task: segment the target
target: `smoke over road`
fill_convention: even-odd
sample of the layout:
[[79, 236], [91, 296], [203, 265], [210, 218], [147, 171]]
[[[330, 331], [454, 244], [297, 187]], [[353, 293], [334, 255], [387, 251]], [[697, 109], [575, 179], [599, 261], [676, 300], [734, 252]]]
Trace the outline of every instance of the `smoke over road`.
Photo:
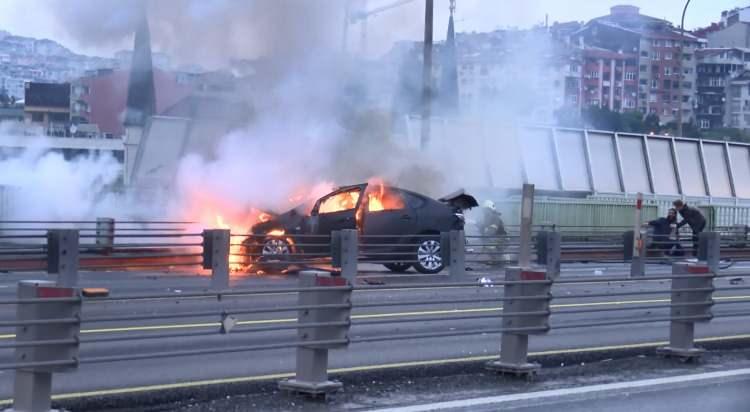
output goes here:
[[[503, 140], [507, 131], [538, 97], [527, 88], [539, 60], [529, 50], [548, 50], [533, 39], [518, 42], [518, 49], [505, 57], [509, 69], [496, 76], [508, 76], [503, 86], [475, 101], [464, 113], [473, 127], [435, 128], [436, 144], [429, 152], [407, 148], [393, 132], [392, 125], [402, 113], [391, 112], [399, 69], [388, 65], [394, 62], [378, 62], [385, 76], [369, 76], [366, 71], [373, 63], [340, 53], [345, 0], [327, 0], [324, 7], [317, 1], [274, 0], [235, 1], [167, 0], [158, 1], [130, 0], [74, 0], [63, 2], [47, 0], [60, 23], [80, 42], [98, 46], [130, 39], [145, 6], [155, 47], [177, 57], [181, 62], [219, 67], [235, 59], [261, 59], [267, 69], [254, 80], [262, 87], [243, 91], [254, 105], [254, 115], [241, 127], [216, 139], [214, 152], [188, 155], [179, 162], [175, 183], [158, 199], [169, 199], [168, 204], [152, 201], [149, 210], [116, 194], [100, 195], [118, 178], [111, 173], [119, 166], [112, 158], [89, 158], [65, 165], [58, 155], [24, 156], [18, 163], [0, 162], [13, 176], [32, 169], [27, 178], [14, 180], [18, 185], [30, 188], [51, 186], [49, 168], [69, 169], [76, 184], [55, 187], [82, 204], [76, 209], [35, 210], [33, 217], [63, 218], [107, 216], [118, 218], [133, 216], [156, 217], [194, 217], [200, 204], [214, 199], [219, 213], [239, 215], [251, 207], [278, 211], [290, 206], [289, 198], [305, 187], [311, 192], [320, 192], [321, 185], [357, 183], [377, 175], [395, 184], [438, 197], [460, 187], [490, 185], [503, 177], [502, 169], [489, 174], [486, 163], [512, 164], [520, 154]], [[421, 9], [413, 4], [377, 18], [377, 32], [422, 30]], [[54, 191], [37, 191], [38, 199], [26, 199], [38, 205], [49, 205]], [[373, 36], [374, 41], [393, 41], [382, 37]]]

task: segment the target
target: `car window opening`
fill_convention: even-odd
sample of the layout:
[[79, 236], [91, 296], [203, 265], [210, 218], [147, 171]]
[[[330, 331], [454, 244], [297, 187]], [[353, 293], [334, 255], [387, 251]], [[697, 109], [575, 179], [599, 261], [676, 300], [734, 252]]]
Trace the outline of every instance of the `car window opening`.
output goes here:
[[397, 193], [391, 190], [386, 189], [382, 184], [376, 190], [368, 193], [368, 212], [375, 212], [405, 209], [405, 204], [403, 198]]
[[360, 193], [359, 188], [345, 192], [341, 192], [329, 197], [322, 201], [319, 207], [319, 214], [333, 213], [343, 211], [352, 210], [356, 208]]

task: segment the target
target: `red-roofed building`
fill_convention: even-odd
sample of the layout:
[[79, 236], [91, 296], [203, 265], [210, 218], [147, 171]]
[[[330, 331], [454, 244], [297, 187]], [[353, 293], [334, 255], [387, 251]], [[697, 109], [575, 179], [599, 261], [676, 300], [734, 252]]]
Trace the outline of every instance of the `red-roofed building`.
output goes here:
[[583, 50], [582, 93], [581, 100], [584, 106], [594, 106], [620, 112], [627, 110], [635, 110], [637, 106], [638, 70], [636, 54], [630, 53], [613, 52], [607, 49], [588, 47]]
[[[101, 132], [116, 138], [124, 134], [123, 124], [126, 106], [128, 91], [129, 70], [101, 70], [91, 75], [81, 78], [73, 83], [71, 96], [72, 106], [72, 122], [97, 124]], [[180, 74], [167, 72], [154, 68], [154, 81], [156, 96], [156, 111], [158, 115], [192, 93], [193, 87], [191, 83], [183, 80]]]
[[[584, 46], [584, 50], [591, 48], [588, 68], [584, 72], [584, 76], [590, 75], [592, 79], [583, 79], [591, 86], [604, 87], [604, 79], [593, 79], [593, 76], [602, 76], [605, 70], [604, 66], [609, 62], [610, 80], [613, 69], [615, 74], [615, 84], [608, 86], [616, 89], [619, 78], [624, 89], [609, 95], [609, 103], [604, 98], [604, 90], [590, 89], [589, 101], [617, 110], [616, 101], [618, 94], [625, 108], [639, 109], [642, 113], [658, 115], [662, 124], [677, 120], [681, 110], [683, 123], [695, 122], [696, 66], [695, 51], [706, 46], [706, 41], [688, 33], [683, 34], [668, 21], [640, 14], [638, 7], [624, 5], [612, 7], [609, 15], [593, 19], [577, 32], [571, 35], [573, 42]], [[617, 65], [622, 67], [623, 78], [618, 76]], [[602, 49], [616, 54], [599, 53], [596, 49]], [[596, 94], [602, 96], [597, 102]], [[629, 101], [635, 99], [635, 106]], [[635, 71], [635, 75], [628, 74]]]

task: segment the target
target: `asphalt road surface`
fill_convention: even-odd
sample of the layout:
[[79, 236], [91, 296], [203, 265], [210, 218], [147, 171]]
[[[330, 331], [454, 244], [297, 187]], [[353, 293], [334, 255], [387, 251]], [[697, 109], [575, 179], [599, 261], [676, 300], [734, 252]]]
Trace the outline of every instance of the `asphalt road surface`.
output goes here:
[[717, 372], [690, 374], [678, 376], [612, 383], [542, 391], [532, 391], [515, 394], [476, 398], [374, 410], [373, 412], [421, 412], [437, 410], [448, 412], [489, 412], [498, 410], [520, 412], [546, 412], [552, 410], [575, 412], [630, 412], [634, 411], [647, 412], [663, 412], [670, 411], [693, 412], [718, 411], [727, 412], [747, 412], [750, 399], [747, 392], [750, 387], [750, 369], [737, 369]]
[[[86, 363], [87, 359], [116, 355], [143, 355], [176, 350], [185, 351], [278, 343], [296, 340], [295, 330], [262, 330], [295, 322], [297, 312], [289, 311], [238, 315], [239, 325], [229, 334], [219, 334], [219, 319], [222, 312], [294, 305], [298, 299], [295, 293], [269, 293], [247, 297], [183, 298], [184, 293], [206, 289], [208, 278], [178, 273], [93, 272], [81, 274], [81, 286], [109, 287], [113, 296], [140, 294], [169, 294], [165, 298], [130, 301], [84, 302], [83, 317], [146, 316], [158, 314], [160, 319], [83, 322], [81, 338], [80, 367], [75, 373], [55, 375], [52, 392], [72, 396], [139, 392], [151, 389], [182, 388], [210, 384], [277, 379], [294, 372], [294, 349], [281, 349], [95, 363]], [[668, 315], [668, 308], [659, 306], [669, 303], [669, 281], [644, 279], [612, 282], [607, 279], [626, 272], [624, 265], [576, 265], [564, 268], [563, 277], [598, 276], [597, 282], [554, 286], [552, 330], [549, 334], [530, 337], [530, 351], [534, 354], [568, 353], [578, 351], [602, 351], [663, 344], [668, 337], [669, 323], [647, 321]], [[501, 327], [501, 302], [492, 300], [502, 297], [503, 287], [473, 286], [469, 287], [397, 289], [389, 286], [401, 283], [439, 282], [441, 278], [416, 276], [396, 277], [373, 271], [375, 267], [364, 267], [361, 282], [384, 284], [382, 290], [356, 291], [352, 299], [354, 306], [350, 336], [356, 338], [431, 332], [452, 332]], [[412, 339], [352, 344], [349, 348], [331, 351], [329, 365], [333, 371], [365, 371], [373, 368], [490, 359], [499, 353], [500, 337], [497, 333], [424, 339]], [[739, 283], [722, 277], [714, 285], [731, 289], [715, 293], [714, 320], [696, 327], [697, 337], [713, 341], [750, 336], [748, 317], [721, 317], [721, 313], [750, 311], [750, 291], [742, 289], [750, 283], [750, 277]], [[296, 285], [295, 275], [281, 276], [246, 276], [233, 279], [233, 286], [243, 288], [267, 288]], [[0, 300], [13, 297], [18, 279], [47, 278], [47, 274], [0, 274]], [[13, 372], [0, 372], [0, 399], [8, 399], [12, 394]], [[577, 323], [611, 321], [644, 321], [623, 325], [594, 327], [554, 328]], [[621, 293], [630, 291], [655, 292], [631, 296], [587, 297], [586, 294]], [[0, 320], [14, 320], [16, 308], [6, 305], [0, 313]], [[0, 328], [0, 342], [12, 342], [14, 330]], [[12, 349], [0, 349], [0, 363], [12, 362]], [[162, 333], [198, 335], [155, 339], [148, 337]], [[391, 305], [402, 301], [432, 301], [430, 305]], [[650, 267], [649, 273], [669, 273], [669, 266]], [[208, 312], [179, 318], [162, 317], [184, 312]], [[735, 267], [735, 273], [750, 273], [744, 267]], [[623, 310], [580, 312], [586, 309], [609, 309]], [[469, 273], [468, 281], [484, 275]], [[439, 303], [458, 298], [462, 303]], [[141, 339], [128, 340], [137, 334]]]

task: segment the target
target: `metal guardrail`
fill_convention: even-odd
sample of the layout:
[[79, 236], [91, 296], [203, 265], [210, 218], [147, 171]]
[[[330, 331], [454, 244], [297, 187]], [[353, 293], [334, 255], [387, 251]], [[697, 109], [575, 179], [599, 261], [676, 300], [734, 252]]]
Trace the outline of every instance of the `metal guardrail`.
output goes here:
[[[78, 234], [79, 270], [192, 270], [200, 268], [211, 269], [210, 261], [228, 260], [228, 268], [215, 267], [214, 273], [226, 273], [214, 286], [219, 289], [228, 284], [229, 271], [240, 267], [263, 273], [331, 266], [334, 257], [331, 252], [332, 240], [329, 235], [302, 235], [298, 234], [262, 235], [231, 233], [227, 244], [225, 237], [209, 243], [222, 230], [191, 234], [188, 229], [189, 222], [164, 221], [158, 222], [139, 221], [123, 222], [102, 218], [93, 221], [0, 221], [0, 272], [49, 270], [50, 235], [60, 230], [76, 230]], [[530, 244], [521, 244], [520, 227], [508, 226], [509, 234], [502, 236], [466, 235], [462, 232], [405, 236], [387, 235], [360, 235], [360, 253], [357, 258], [359, 263], [387, 264], [400, 271], [419, 264], [418, 249], [425, 240], [439, 241], [441, 266], [447, 266], [450, 277], [459, 278], [464, 275], [466, 268], [488, 271], [517, 263], [523, 251], [528, 248], [530, 256], [540, 263], [544, 263], [549, 232], [560, 235], [561, 262], [631, 262], [633, 273], [643, 273], [643, 264], [669, 261], [673, 256], [665, 248], [678, 245], [679, 254], [692, 255], [698, 252], [691, 235], [683, 228], [678, 239], [669, 240], [645, 234], [640, 256], [633, 260], [634, 233], [620, 228], [603, 230], [595, 228], [551, 225], [532, 225]], [[746, 226], [719, 227], [721, 253], [726, 258], [737, 260], [750, 259], [750, 232]], [[208, 260], [207, 245], [223, 245], [212, 252], [216, 259]]]
[[[447, 288], [482, 288], [476, 282], [458, 278], [437, 282], [379, 285], [356, 285], [357, 261], [361, 253], [357, 231], [337, 231], [331, 238], [333, 272], [310, 271], [301, 273], [297, 287], [240, 289], [221, 284], [226, 279], [227, 261], [213, 257], [227, 255], [231, 237], [227, 231], [210, 231], [205, 234], [204, 264], [216, 272], [215, 290], [184, 293], [179, 298], [216, 302], [216, 307], [200, 308], [187, 304], [163, 313], [138, 313], [143, 300], [175, 297], [170, 294], [143, 294], [87, 298], [71, 277], [57, 282], [22, 281], [16, 299], [0, 300], [0, 306], [17, 306], [17, 320], [0, 322], [0, 328], [16, 328], [15, 341], [0, 344], [0, 350], [16, 350], [14, 361], [0, 364], [0, 370], [14, 370], [18, 375], [14, 395], [17, 409], [26, 411], [31, 403], [49, 408], [51, 375], [76, 370], [80, 364], [102, 363], [295, 348], [297, 361], [295, 378], [279, 382], [282, 389], [314, 395], [326, 394], [339, 389], [342, 384], [327, 378], [329, 350], [363, 343], [478, 335], [501, 335], [500, 359], [488, 363], [487, 368], [498, 372], [526, 376], [535, 374], [540, 366], [527, 360], [529, 336], [544, 334], [556, 329], [591, 328], [648, 323], [669, 323], [670, 344], [658, 352], [664, 355], [690, 359], [700, 356], [702, 350], [694, 346], [694, 328], [696, 323], [710, 322], [713, 318], [750, 316], [750, 311], [714, 310], [715, 306], [750, 302], [747, 298], [717, 303], [713, 295], [717, 291], [746, 289], [750, 287], [715, 288], [714, 281], [731, 275], [717, 274], [710, 252], [705, 263], [675, 263], [672, 275], [651, 276], [653, 280], [671, 281], [671, 287], [644, 290], [601, 293], [558, 293], [557, 287], [583, 285], [601, 278], [559, 278], [560, 233], [549, 233], [545, 247], [545, 264], [534, 269], [517, 267], [506, 268], [504, 280], [492, 280], [500, 295], [474, 299], [444, 297], [435, 299], [413, 298], [382, 301], [360, 301], [353, 292], [430, 288], [438, 293]], [[198, 337], [206, 339], [199, 348], [130, 353], [102, 353], [100, 347], [92, 357], [80, 349], [108, 342], [160, 341]], [[367, 308], [432, 305], [439, 304], [491, 304], [479, 312], [467, 311], [396, 317], [356, 317], [351, 311]], [[638, 304], [622, 307], [553, 307], [552, 301], [604, 297], [669, 295], [663, 303]], [[137, 322], [179, 318], [210, 319], [201, 330], [171, 330], [167, 332], [139, 328]], [[256, 307], [242, 307], [246, 299], [261, 295], [295, 293], [298, 302], [291, 304], [269, 304]], [[92, 303], [114, 302], [134, 306], [124, 314], [96, 314], [95, 307], [82, 311]], [[247, 325], [242, 317], [272, 314], [297, 314], [284, 322]], [[90, 324], [106, 325], [123, 331], [110, 336], [101, 335], [81, 336], [81, 326]], [[377, 325], [419, 324], [417, 329], [407, 332], [366, 334]], [[570, 315], [608, 313], [604, 319], [567, 320]], [[706, 250], [718, 250], [720, 236], [707, 236]], [[450, 322], [456, 328], [429, 328], [433, 322]], [[248, 336], [241, 344], [231, 340], [233, 336]], [[658, 311], [652, 316], [644, 317], [636, 311]], [[450, 263], [455, 259], [453, 247], [446, 257]], [[628, 275], [606, 281], [633, 280]], [[228, 298], [234, 299], [235, 305], [227, 305]], [[455, 234], [447, 240], [463, 238]], [[75, 279], [77, 271], [68, 274]]]

